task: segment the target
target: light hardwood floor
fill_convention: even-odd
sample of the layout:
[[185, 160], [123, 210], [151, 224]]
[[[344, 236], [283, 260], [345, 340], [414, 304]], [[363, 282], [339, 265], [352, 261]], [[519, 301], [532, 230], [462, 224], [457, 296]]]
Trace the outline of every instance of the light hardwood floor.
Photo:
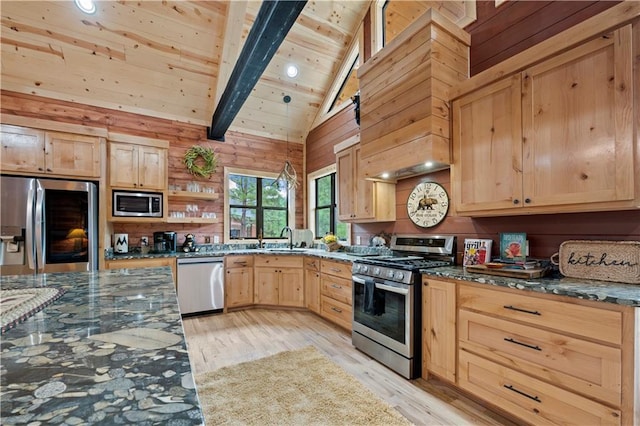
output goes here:
[[514, 424], [438, 382], [419, 379], [409, 381], [352, 347], [350, 333], [307, 311], [254, 309], [223, 314], [193, 317], [183, 319], [189, 354], [195, 374], [206, 372], [226, 366], [257, 359], [284, 351], [298, 349], [312, 345], [359, 380], [367, 388], [394, 407], [415, 425], [510, 425]]

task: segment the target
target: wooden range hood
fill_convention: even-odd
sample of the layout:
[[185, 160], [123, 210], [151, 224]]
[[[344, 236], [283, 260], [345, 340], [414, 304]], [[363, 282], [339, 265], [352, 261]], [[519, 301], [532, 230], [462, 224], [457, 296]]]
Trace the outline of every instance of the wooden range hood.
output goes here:
[[[435, 10], [430, 9], [357, 70], [360, 81], [361, 168], [365, 178], [395, 180], [426, 173], [449, 167], [451, 161], [450, 146], [450, 126], [449, 87], [469, 78], [469, 57], [470, 35]], [[428, 162], [433, 162], [429, 168], [424, 165]]]

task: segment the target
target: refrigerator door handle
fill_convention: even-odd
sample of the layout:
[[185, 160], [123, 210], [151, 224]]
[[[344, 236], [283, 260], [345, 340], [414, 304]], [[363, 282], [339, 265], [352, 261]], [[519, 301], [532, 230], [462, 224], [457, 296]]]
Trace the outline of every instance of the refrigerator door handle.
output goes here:
[[25, 248], [27, 255], [28, 267], [35, 271], [36, 267], [34, 255], [34, 216], [34, 209], [36, 194], [36, 179], [32, 179], [29, 183], [29, 188], [27, 198], [27, 217], [25, 243]]
[[37, 184], [36, 194], [35, 215], [35, 227], [36, 262], [38, 270], [44, 270], [45, 264], [45, 257], [44, 248], [46, 245], [44, 231], [46, 225], [46, 221], [44, 213], [44, 205], [45, 191], [39, 180], [36, 180]]

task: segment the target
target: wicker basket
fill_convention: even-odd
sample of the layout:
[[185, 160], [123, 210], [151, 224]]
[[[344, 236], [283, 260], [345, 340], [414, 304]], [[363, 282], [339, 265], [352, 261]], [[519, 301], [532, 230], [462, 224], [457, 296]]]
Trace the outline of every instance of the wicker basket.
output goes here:
[[560, 272], [567, 277], [582, 278], [636, 284], [640, 284], [640, 241], [604, 241], [570, 240], [562, 243], [559, 252], [552, 256], [552, 261], [559, 265]]
[[334, 242], [326, 244], [326, 250], [330, 252], [332, 252], [340, 250], [342, 247], [342, 245], [337, 242]]

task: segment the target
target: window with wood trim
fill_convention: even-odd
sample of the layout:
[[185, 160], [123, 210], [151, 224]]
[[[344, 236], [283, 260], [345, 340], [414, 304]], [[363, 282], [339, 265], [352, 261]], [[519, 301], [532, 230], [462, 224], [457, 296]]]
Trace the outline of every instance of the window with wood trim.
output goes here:
[[348, 243], [350, 238], [350, 226], [346, 223], [340, 222], [337, 217], [337, 190], [335, 166], [333, 167], [309, 176], [309, 210], [310, 214], [309, 223], [312, 230], [316, 238], [321, 238], [328, 233], [336, 235], [340, 241]]
[[261, 232], [263, 239], [273, 239], [280, 238], [281, 230], [289, 224], [289, 191], [273, 178], [254, 175], [228, 174], [227, 181], [228, 204], [227, 209], [229, 221], [228, 227], [229, 231], [228, 236], [229, 240], [256, 239]]

